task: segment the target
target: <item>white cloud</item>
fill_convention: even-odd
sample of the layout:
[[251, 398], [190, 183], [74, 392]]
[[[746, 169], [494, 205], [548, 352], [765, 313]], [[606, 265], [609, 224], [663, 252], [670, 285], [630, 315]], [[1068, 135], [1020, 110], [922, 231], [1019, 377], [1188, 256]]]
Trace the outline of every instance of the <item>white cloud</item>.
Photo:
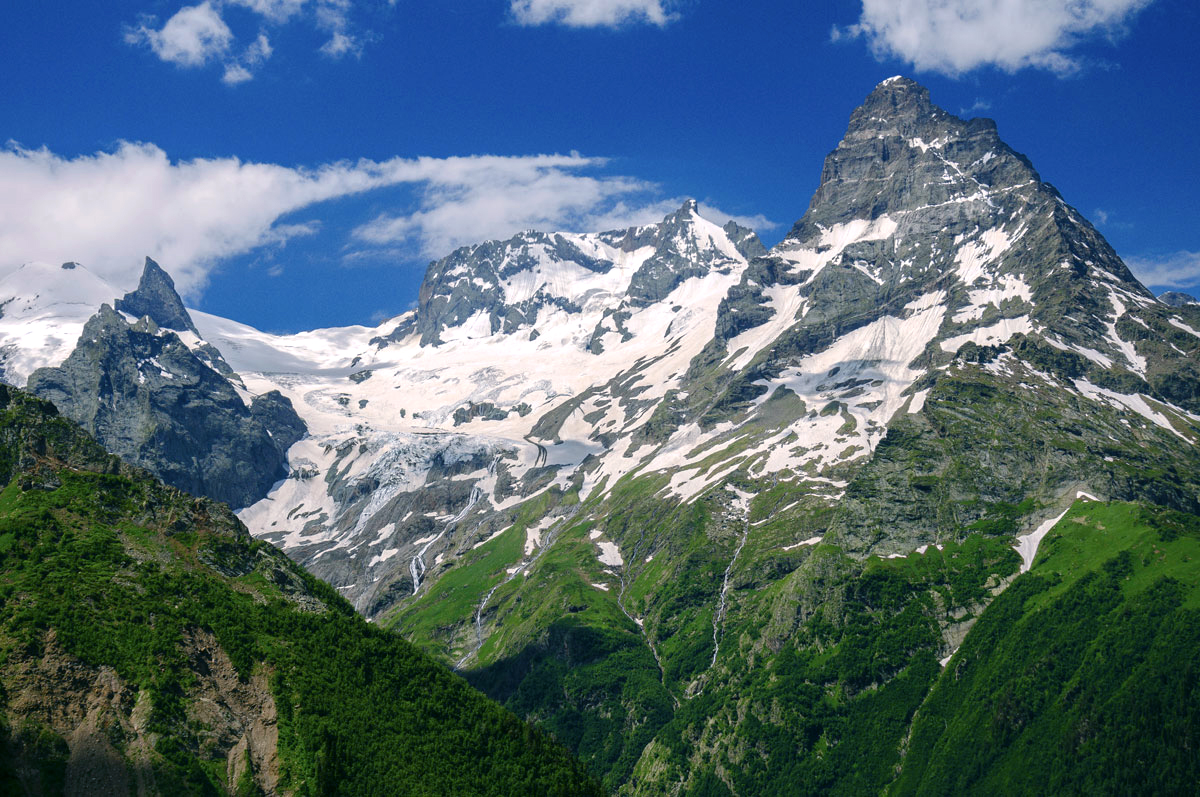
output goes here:
[[[227, 158], [174, 161], [153, 144], [123, 143], [114, 151], [65, 159], [45, 149], [30, 150], [11, 144], [0, 152], [0, 275], [32, 260], [52, 262], [79, 261], [122, 288], [135, 285], [145, 254], [153, 257], [170, 270], [183, 293], [194, 298], [204, 289], [209, 272], [224, 258], [317, 232], [319, 222], [280, 224], [281, 217], [320, 202], [401, 183], [415, 188], [421, 196], [412, 214], [379, 216], [356, 229], [354, 237], [371, 245], [438, 258], [459, 244], [506, 237], [528, 228], [583, 230], [611, 229], [659, 220], [683, 202], [657, 198], [654, 185], [631, 177], [588, 174], [605, 165], [605, 160], [576, 154], [515, 157], [485, 156], [403, 159], [331, 163], [315, 168], [294, 168]], [[726, 218], [711, 208], [708, 217]]]
[[127, 31], [125, 37], [127, 42], [135, 44], [146, 43], [160, 59], [182, 66], [200, 66], [213, 59], [221, 57], [229, 50], [233, 35], [216, 8], [207, 0], [196, 6], [185, 6], [167, 21], [161, 30], [155, 30], [144, 25]]
[[[460, 246], [491, 239], [505, 239], [524, 230], [587, 232], [614, 230], [657, 222], [683, 205], [684, 198], [653, 198], [654, 184], [624, 176], [596, 177], [576, 174], [576, 170], [603, 165], [605, 161], [575, 155], [517, 159], [490, 157], [458, 158], [431, 162], [419, 208], [405, 215], [382, 214], [353, 231], [358, 239], [383, 248], [399, 245], [424, 258], [439, 258]], [[730, 220], [759, 231], [779, 226], [760, 215], [750, 217], [730, 215], [704, 202], [699, 209], [702, 216], [723, 225]], [[358, 258], [370, 253], [356, 252]]]
[[779, 223], [770, 220], [762, 214], [757, 214], [750, 216], [728, 214], [709, 204], [703, 202], [699, 204], [699, 213], [705, 218], [723, 225], [731, 220], [740, 226], [749, 228], [758, 232], [778, 228]]
[[0, 182], [7, 190], [0, 194], [0, 270], [7, 270], [28, 261], [80, 261], [118, 285], [136, 281], [138, 264], [144, 255], [154, 256], [170, 269], [181, 289], [193, 295], [203, 287], [210, 267], [221, 258], [312, 232], [311, 226], [275, 224], [282, 215], [321, 201], [395, 183], [411, 171], [407, 161], [339, 163], [312, 169], [298, 169], [269, 164], [247, 163], [231, 158], [171, 162], [162, 150], [151, 144], [123, 143], [113, 152], [64, 159], [44, 149], [30, 150], [11, 145], [0, 152]]
[[231, 63], [226, 65], [225, 71], [221, 80], [228, 85], [237, 85], [249, 81], [253, 78], [253, 74], [248, 68], [236, 63]]
[[1175, 253], [1154, 257], [1133, 257], [1125, 258], [1125, 263], [1144, 285], [1162, 288], [1186, 288], [1200, 286], [1200, 252], [1180, 251]]
[[624, 24], [638, 22], [664, 26], [675, 17], [664, 8], [663, 0], [511, 0], [510, 9], [517, 22], [523, 25], [561, 24], [570, 27], [617, 27]]
[[1153, 0], [863, 0], [862, 14], [858, 24], [833, 31], [833, 39], [864, 37], [878, 58], [893, 57], [912, 63], [917, 70], [939, 72], [954, 76], [987, 64], [1012, 72], [1027, 67], [1044, 68], [1063, 75], [1077, 70], [1081, 64], [1068, 52], [1086, 38], [1098, 35], [1117, 36], [1131, 19]]
[[362, 43], [357, 37], [349, 33], [351, 4], [349, 0], [318, 0], [315, 12], [316, 21], [319, 28], [330, 33], [330, 39], [318, 49], [323, 54], [336, 60], [348, 54], [356, 56], [361, 55]]
[[240, 55], [234, 55], [238, 39], [246, 40], [236, 35], [226, 22], [225, 15], [237, 22], [237, 12], [244, 10], [258, 16], [260, 26], [271, 28], [299, 20], [330, 36], [319, 49], [322, 54], [336, 59], [348, 55], [360, 56], [364, 42], [372, 39], [372, 33], [360, 29], [353, 19], [356, 8], [352, 0], [205, 0], [200, 5], [183, 7], [159, 29], [154, 28], [157, 22], [152, 16], [140, 25], [126, 30], [125, 39], [129, 44], [146, 45], [161, 59], [181, 66], [198, 67], [216, 61], [224, 67], [222, 80], [230, 86], [252, 80], [258, 67], [273, 53], [266, 34], [261, 29], [256, 39], [243, 49]]
[[356, 39], [340, 31], [333, 31], [330, 40], [319, 48], [322, 53], [332, 58], [336, 59], [348, 54], [357, 55], [361, 53], [361, 45]]

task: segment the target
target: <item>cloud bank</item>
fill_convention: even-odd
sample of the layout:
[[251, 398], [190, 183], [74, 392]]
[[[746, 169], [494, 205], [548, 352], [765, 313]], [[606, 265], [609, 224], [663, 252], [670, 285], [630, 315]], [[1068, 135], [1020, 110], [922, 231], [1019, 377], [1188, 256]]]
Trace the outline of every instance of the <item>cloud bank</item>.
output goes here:
[[[226, 258], [315, 233], [320, 223], [281, 223], [285, 215], [323, 202], [390, 186], [411, 185], [419, 198], [411, 212], [382, 214], [361, 223], [353, 233], [354, 245], [432, 258], [442, 256], [458, 245], [509, 236], [526, 229], [589, 231], [656, 221], [682, 204], [682, 199], [663, 199], [653, 184], [628, 176], [595, 174], [607, 161], [580, 155], [481, 156], [341, 162], [305, 169], [226, 158], [173, 161], [154, 144], [124, 142], [112, 151], [65, 159], [45, 149], [27, 149], [10, 143], [0, 154], [0, 246], [0, 275], [32, 260], [52, 262], [79, 261], [120, 287], [134, 287], [146, 254], [158, 260], [171, 272], [184, 295], [198, 297], [214, 267]], [[701, 212], [718, 222], [734, 218], [706, 205]], [[737, 221], [761, 227], [774, 226], [758, 217]]]
[[662, 0], [512, 0], [510, 6], [511, 13], [519, 24], [531, 26], [550, 24], [558, 24], [570, 27], [618, 27], [632, 23], [646, 23], [662, 27], [675, 17], [665, 9]]
[[982, 66], [993, 66], [1012, 72], [1028, 67], [1047, 69], [1058, 74], [1068, 74], [1080, 68], [1080, 61], [1069, 52], [1087, 38], [1120, 36], [1127, 23], [1153, 0], [863, 0], [863, 10], [858, 24], [833, 30], [833, 39], [864, 38], [878, 58], [896, 58], [910, 63], [918, 70], [957, 76]]

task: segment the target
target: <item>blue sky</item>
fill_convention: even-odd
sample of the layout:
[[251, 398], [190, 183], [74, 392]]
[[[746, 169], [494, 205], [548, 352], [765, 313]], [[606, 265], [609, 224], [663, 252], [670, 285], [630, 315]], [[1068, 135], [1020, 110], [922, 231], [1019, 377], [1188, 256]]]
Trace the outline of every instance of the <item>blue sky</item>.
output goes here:
[[133, 0], [55, 3], [9, 0], [0, 42], [5, 88], [0, 128], [0, 274], [30, 260], [79, 260], [122, 286], [135, 282], [142, 254], [153, 254], [174, 274], [193, 306], [276, 331], [375, 321], [411, 305], [427, 262], [461, 244], [529, 228], [591, 230], [656, 219], [693, 196], [713, 215], [747, 222], [772, 244], [802, 215], [817, 184], [823, 158], [838, 142], [852, 108], [884, 77], [906, 73], [928, 86], [936, 103], [956, 114], [996, 118], [1001, 134], [1101, 230], [1138, 273], [1158, 288], [1200, 285], [1199, 6], [1194, 0], [842, 0], [826, 3], [696, 0]]

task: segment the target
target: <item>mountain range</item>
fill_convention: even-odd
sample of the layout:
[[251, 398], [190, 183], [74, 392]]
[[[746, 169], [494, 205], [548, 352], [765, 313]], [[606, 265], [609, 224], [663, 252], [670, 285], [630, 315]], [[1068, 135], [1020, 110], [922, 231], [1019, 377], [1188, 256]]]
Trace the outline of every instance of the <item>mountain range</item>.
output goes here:
[[846, 134], [825, 160], [818, 191], [786, 237], [768, 251], [750, 229], [710, 221], [691, 200], [657, 224], [592, 234], [532, 232], [461, 248], [428, 266], [415, 309], [376, 327], [344, 327], [280, 336], [184, 307], [168, 275], [149, 258], [138, 288], [123, 295], [78, 264], [28, 265], [0, 282], [0, 362], [5, 380], [50, 401], [112, 452], [189, 493], [230, 503], [253, 536], [279, 548], [380, 626], [406, 638], [569, 747], [611, 791], [625, 794], [896, 793], [1171, 789], [1195, 781], [1200, 708], [1193, 652], [1200, 604], [1195, 558], [1200, 522], [1200, 304], [1180, 293], [1156, 297], [1140, 284], [1099, 232], [983, 119], [962, 120], [935, 106], [923, 86], [899, 76], [880, 83], [851, 115]]

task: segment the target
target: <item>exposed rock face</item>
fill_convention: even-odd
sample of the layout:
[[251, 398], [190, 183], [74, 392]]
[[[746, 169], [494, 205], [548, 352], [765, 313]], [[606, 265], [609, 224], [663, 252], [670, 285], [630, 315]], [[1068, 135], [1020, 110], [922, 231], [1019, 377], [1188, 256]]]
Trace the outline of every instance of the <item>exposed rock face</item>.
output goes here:
[[159, 327], [179, 332], [186, 331], [198, 334], [175, 288], [173, 280], [153, 259], [147, 257], [142, 275], [137, 289], [115, 302], [115, 309], [119, 312], [127, 313], [136, 317], [150, 317]]
[[210, 358], [191, 350], [174, 332], [159, 327], [148, 315], [132, 325], [107, 305], [86, 325], [77, 348], [60, 367], [40, 369], [29, 378], [29, 390], [53, 402], [66, 415], [92, 433], [107, 449], [151, 471], [174, 487], [241, 507], [260, 499], [285, 474], [286, 450], [304, 434], [305, 428], [287, 400], [275, 391], [253, 399], [248, 407], [227, 376], [212, 367]]
[[[43, 794], [46, 771], [61, 771], [63, 795], [83, 797], [104, 794], [153, 795], [163, 793], [154, 776], [155, 744], [161, 734], [149, 729], [150, 695], [123, 681], [111, 667], [91, 667], [63, 650], [51, 630], [39, 655], [19, 653], [6, 664], [7, 715], [20, 718], [23, 729], [8, 740], [10, 762], [26, 794]], [[203, 759], [227, 759], [227, 784], [249, 780], [265, 795], [278, 795], [278, 733], [274, 700], [265, 676], [257, 674], [243, 681], [211, 634], [198, 630], [189, 632], [183, 653], [195, 678], [185, 696], [190, 726], [200, 732], [190, 742]], [[66, 741], [66, 749], [48, 750], [33, 728], [49, 730]]]
[[492, 241], [460, 248], [448, 256], [430, 264], [420, 289], [417, 312], [385, 339], [398, 341], [416, 331], [424, 347], [448, 340], [447, 331], [464, 326], [470, 321], [478, 327], [471, 334], [511, 333], [532, 327], [554, 307], [572, 314], [600, 310], [606, 318], [659, 301], [687, 278], [734, 266], [740, 260], [765, 251], [754, 232], [730, 222], [722, 229], [700, 219], [696, 202], [690, 200], [658, 224], [587, 235], [526, 232], [505, 241]]

